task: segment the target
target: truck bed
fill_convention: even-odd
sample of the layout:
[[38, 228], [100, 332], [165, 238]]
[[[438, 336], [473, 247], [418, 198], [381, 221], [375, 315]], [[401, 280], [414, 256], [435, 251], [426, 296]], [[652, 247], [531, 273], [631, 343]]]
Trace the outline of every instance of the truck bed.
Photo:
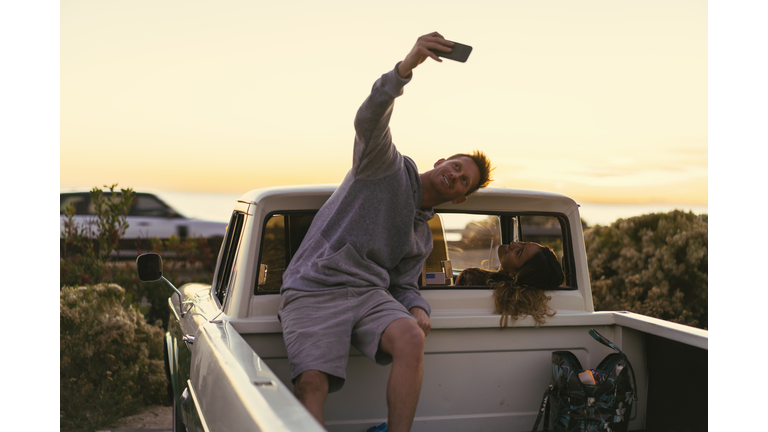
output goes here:
[[[422, 392], [412, 431], [530, 430], [535, 420], [542, 396], [551, 378], [551, 352], [561, 350], [572, 351], [583, 365], [595, 367], [611, 350], [593, 340], [587, 332], [592, 327], [618, 345], [632, 362], [637, 378], [639, 400], [633, 410], [630, 426], [632, 430], [660, 430], [680, 422], [680, 397], [688, 400], [690, 415], [704, 419], [702, 430], [706, 430], [706, 413], [702, 416], [699, 410], [706, 405], [706, 389], [707, 343], [706, 332], [634, 314], [617, 312], [577, 313], [560, 312], [541, 327], [535, 327], [532, 319], [520, 319], [513, 328], [498, 328], [498, 316], [479, 309], [475, 315], [469, 309], [455, 310], [441, 308], [440, 300], [435, 300], [431, 331], [426, 340]], [[325, 407], [326, 428], [333, 432], [358, 432], [386, 421], [387, 412], [385, 390], [390, 368], [376, 365], [351, 347], [346, 383], [343, 389], [328, 396]], [[233, 328], [287, 388], [292, 391], [289, 368], [279, 322], [264, 318], [256, 320], [231, 321]], [[670, 361], [684, 354], [688, 360], [678, 368], [670, 368]], [[697, 393], [683, 390], [693, 385]]]

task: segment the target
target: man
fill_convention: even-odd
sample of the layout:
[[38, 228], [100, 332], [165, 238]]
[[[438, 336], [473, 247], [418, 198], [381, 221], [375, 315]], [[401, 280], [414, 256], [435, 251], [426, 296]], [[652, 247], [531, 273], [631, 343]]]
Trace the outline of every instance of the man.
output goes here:
[[323, 424], [323, 407], [327, 394], [343, 387], [350, 343], [381, 366], [393, 363], [387, 388], [388, 430], [394, 432], [409, 430], [415, 414], [422, 382], [424, 340], [430, 329], [429, 306], [419, 293], [417, 283], [424, 262], [433, 247], [428, 221], [434, 216], [433, 206], [450, 201], [461, 204], [472, 193], [490, 182], [490, 161], [480, 152], [456, 155], [436, 161], [432, 170], [419, 174], [413, 161], [399, 153], [393, 144], [388, 124], [395, 100], [412, 77], [411, 71], [428, 57], [441, 61], [430, 49], [449, 52], [453, 44], [435, 32], [419, 38], [410, 53], [394, 69], [377, 80], [370, 95], [359, 109], [355, 121], [356, 134], [353, 153], [353, 166], [339, 187], [317, 214], [302, 244], [284, 274], [279, 315], [282, 323], [295, 394], [319, 422]]

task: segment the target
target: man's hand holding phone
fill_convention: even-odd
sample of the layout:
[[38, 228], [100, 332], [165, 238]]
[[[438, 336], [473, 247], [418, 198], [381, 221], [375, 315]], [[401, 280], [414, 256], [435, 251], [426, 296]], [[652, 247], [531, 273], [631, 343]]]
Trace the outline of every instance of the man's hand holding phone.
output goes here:
[[[399, 63], [397, 72], [402, 79], [410, 74], [412, 70], [425, 61], [429, 57], [438, 62], [442, 62], [441, 57], [451, 58], [458, 61], [465, 61], [471, 51], [472, 48], [465, 45], [455, 43], [447, 40], [437, 32], [433, 32], [419, 37], [415, 45], [403, 61]], [[457, 44], [461, 49], [455, 54], [461, 54], [461, 57], [453, 58], [451, 54]]]

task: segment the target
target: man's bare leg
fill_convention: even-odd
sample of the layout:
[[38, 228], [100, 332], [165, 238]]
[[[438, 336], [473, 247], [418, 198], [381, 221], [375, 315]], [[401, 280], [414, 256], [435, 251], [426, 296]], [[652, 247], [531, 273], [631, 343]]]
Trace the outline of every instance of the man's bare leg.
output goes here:
[[425, 334], [414, 322], [406, 318], [401, 318], [393, 322], [385, 329], [380, 342], [380, 349], [392, 356], [393, 360], [387, 388], [388, 420], [388, 432], [410, 431], [420, 395], [423, 375], [423, 362]]
[[329, 384], [328, 377], [325, 373], [315, 370], [308, 370], [299, 375], [294, 382], [294, 394], [307, 409], [318, 421], [322, 425], [324, 425], [323, 406], [328, 394]]

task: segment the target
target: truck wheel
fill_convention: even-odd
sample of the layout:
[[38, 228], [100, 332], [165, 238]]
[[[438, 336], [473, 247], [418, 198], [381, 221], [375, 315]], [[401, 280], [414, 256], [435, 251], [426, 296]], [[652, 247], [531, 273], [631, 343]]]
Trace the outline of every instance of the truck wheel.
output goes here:
[[173, 410], [173, 432], [187, 432], [185, 427], [183, 423], [181, 414], [179, 411], [179, 407], [174, 397]]

